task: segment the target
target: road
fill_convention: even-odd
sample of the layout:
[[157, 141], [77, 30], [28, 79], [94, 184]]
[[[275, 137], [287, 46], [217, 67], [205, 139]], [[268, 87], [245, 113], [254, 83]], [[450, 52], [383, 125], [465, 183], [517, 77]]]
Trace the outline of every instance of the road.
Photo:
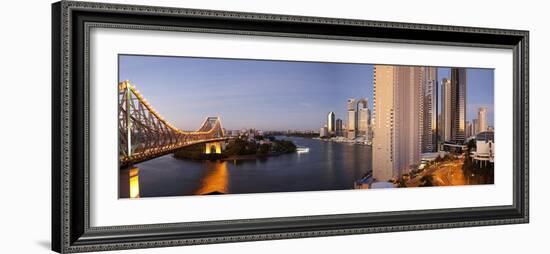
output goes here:
[[463, 161], [461, 160], [454, 160], [444, 164], [436, 169], [433, 173], [434, 183], [438, 186], [447, 186], [466, 185], [467, 181], [462, 169]]
[[422, 184], [421, 180], [423, 176], [427, 176], [432, 175], [433, 183], [436, 186], [446, 186], [467, 185], [468, 181], [464, 174], [462, 169], [463, 163], [463, 159], [455, 159], [447, 161], [440, 162], [430, 166], [427, 168], [420, 174], [416, 177], [410, 180], [406, 183], [407, 187], [416, 187]]

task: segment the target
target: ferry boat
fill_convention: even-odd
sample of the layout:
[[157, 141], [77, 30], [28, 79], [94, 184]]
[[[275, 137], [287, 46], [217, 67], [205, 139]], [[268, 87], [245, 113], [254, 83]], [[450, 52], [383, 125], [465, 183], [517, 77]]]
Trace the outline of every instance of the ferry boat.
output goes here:
[[309, 148], [307, 147], [301, 146], [297, 146], [296, 148], [296, 152], [299, 153], [307, 153], [309, 152]]

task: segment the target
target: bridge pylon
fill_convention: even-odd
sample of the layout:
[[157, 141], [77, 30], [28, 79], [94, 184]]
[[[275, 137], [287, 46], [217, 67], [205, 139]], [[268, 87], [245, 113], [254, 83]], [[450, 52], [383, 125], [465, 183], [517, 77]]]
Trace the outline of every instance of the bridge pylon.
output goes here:
[[205, 154], [221, 154], [223, 146], [223, 143], [221, 142], [207, 142], [209, 143], [205, 143]]

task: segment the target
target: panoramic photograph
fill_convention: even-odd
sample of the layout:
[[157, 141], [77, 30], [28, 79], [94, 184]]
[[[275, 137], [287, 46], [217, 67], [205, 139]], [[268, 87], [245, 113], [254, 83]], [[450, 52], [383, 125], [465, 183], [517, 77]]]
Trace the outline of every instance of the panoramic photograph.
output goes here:
[[242, 194], [311, 191], [356, 190], [425, 187], [437, 187], [494, 184], [495, 133], [494, 118], [494, 70], [481, 68], [414, 66], [378, 64], [286, 61], [172, 56], [118, 55], [118, 126], [119, 198], [137, 198], [227, 194]]

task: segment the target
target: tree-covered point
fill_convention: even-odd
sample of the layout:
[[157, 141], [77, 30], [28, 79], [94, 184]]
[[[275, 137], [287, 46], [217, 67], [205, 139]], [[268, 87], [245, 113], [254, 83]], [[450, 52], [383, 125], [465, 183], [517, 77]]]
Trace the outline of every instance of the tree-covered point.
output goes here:
[[223, 150], [221, 154], [205, 154], [205, 144], [198, 144], [181, 149], [174, 153], [174, 157], [180, 159], [205, 160], [216, 159], [237, 158], [240, 156], [248, 156], [246, 157], [255, 156], [262, 157], [287, 153], [291, 153], [296, 151], [296, 147], [293, 142], [285, 140], [277, 140], [271, 136], [270, 137], [250, 140], [239, 138], [230, 141]]
[[222, 152], [222, 154], [231, 155], [249, 155], [256, 154], [258, 150], [258, 146], [256, 142], [254, 141], [248, 141], [244, 139], [239, 138], [229, 142], [226, 147]]
[[218, 159], [222, 157], [223, 155], [218, 154], [212, 155], [214, 154], [205, 154], [205, 144], [196, 144], [198, 145], [194, 145], [183, 148], [177, 151], [173, 154], [174, 157], [178, 159], [200, 160]]
[[276, 140], [271, 144], [273, 144], [272, 147], [273, 151], [277, 153], [286, 153], [295, 152], [296, 150], [296, 146], [292, 141], [284, 140]]
[[271, 136], [267, 137], [268, 142], [260, 143], [256, 141], [262, 140], [266, 140], [265, 138], [252, 140], [252, 141], [239, 138], [232, 141], [228, 144], [226, 148], [222, 153], [229, 156], [234, 155], [265, 155], [287, 153], [294, 152], [296, 151], [296, 147], [294, 143], [290, 141], [284, 140], [278, 140]]

